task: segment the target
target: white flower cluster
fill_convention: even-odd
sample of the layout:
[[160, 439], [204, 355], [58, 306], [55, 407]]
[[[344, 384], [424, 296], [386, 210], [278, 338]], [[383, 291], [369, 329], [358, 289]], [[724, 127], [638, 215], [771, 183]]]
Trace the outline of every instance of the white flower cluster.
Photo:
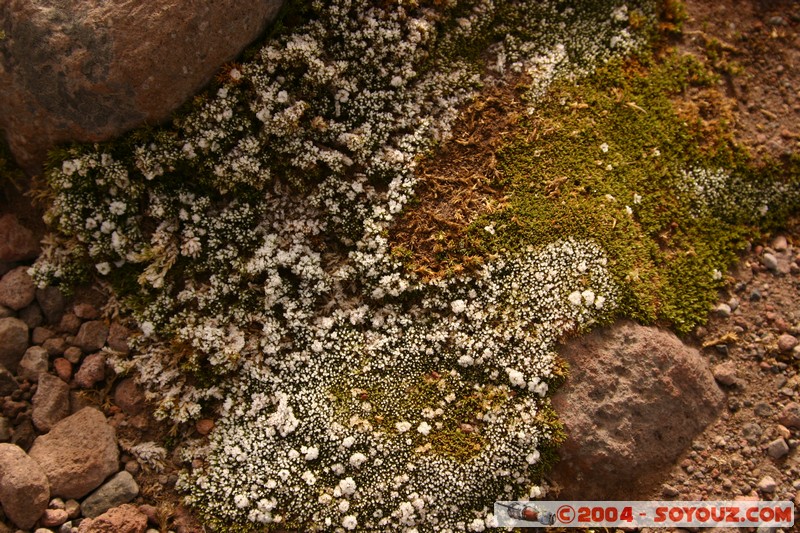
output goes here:
[[612, 56], [602, 46], [627, 31], [626, 7], [588, 3], [565, 9], [562, 2], [451, 1], [422, 6], [339, 0], [315, 3], [312, 21], [269, 43], [231, 79], [168, 130], [119, 144], [76, 150], [48, 175], [56, 198], [48, 217], [72, 242], [55, 241], [35, 270], [42, 284], [64, 274], [78, 254], [127, 294], [142, 331], [133, 357], [111, 361], [119, 371], [135, 369], [162, 415], [181, 423], [200, 416], [202, 409], [221, 401], [221, 412], [203, 470], [187, 476], [184, 485], [210, 520], [259, 523], [311, 521], [323, 528], [481, 529], [494, 523], [485, 506], [492, 499], [530, 496], [539, 446], [546, 446], [554, 429], [540, 420], [553, 371], [553, 345], [560, 336], [614, 310], [614, 293], [601, 252], [594, 244], [567, 240], [489, 264], [480, 276], [421, 284], [392, 259], [384, 232], [413, 196], [415, 159], [436, 142], [446, 138], [460, 108], [479, 86], [478, 69], [465, 60], [471, 48], [510, 36], [493, 50], [546, 84], [581, 55], [583, 68]]
[[[183, 478], [182, 484], [192, 493], [188, 501], [229, 522], [294, 523], [308, 519], [307, 527], [328, 530], [341, 524], [348, 517], [367, 530], [458, 530], [475, 521], [489, 519], [487, 503], [496, 499], [527, 498], [539, 458], [538, 447], [546, 443], [552, 430], [536, 416], [547, 406], [545, 397], [552, 374], [555, 341], [569, 331], [586, 325], [611, 309], [616, 295], [601, 252], [594, 244], [565, 240], [520, 257], [488, 264], [478, 278], [457, 278], [420, 288], [414, 305], [389, 304], [368, 308], [357, 327], [342, 308], [305, 325], [292, 349], [258, 364], [245, 363], [241, 372], [224, 386], [226, 399], [207, 454], [205, 468]], [[468, 461], [456, 454], [467, 451]]]

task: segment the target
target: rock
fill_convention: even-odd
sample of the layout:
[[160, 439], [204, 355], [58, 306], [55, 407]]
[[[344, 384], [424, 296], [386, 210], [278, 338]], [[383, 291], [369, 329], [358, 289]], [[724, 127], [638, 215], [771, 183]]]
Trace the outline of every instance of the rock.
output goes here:
[[0, 416], [0, 442], [6, 442], [10, 441], [11, 437], [12, 437], [10, 421], [6, 417]]
[[126, 378], [119, 382], [114, 393], [114, 401], [126, 414], [134, 416], [140, 414], [144, 409], [146, 405], [145, 396], [141, 388], [136, 384], [134, 380], [130, 378]]
[[778, 337], [777, 344], [779, 350], [783, 352], [789, 352], [793, 350], [798, 344], [798, 339], [791, 335], [787, 334], [783, 334]]
[[69, 386], [58, 377], [46, 373], [41, 375], [37, 390], [32, 399], [33, 408], [32, 419], [35, 427], [41, 432], [47, 433], [60, 421], [69, 416]]
[[196, 430], [200, 435], [205, 436], [209, 434], [213, 429], [215, 424], [213, 420], [209, 419], [201, 419], [196, 422]]
[[53, 337], [49, 339], [42, 343], [42, 347], [46, 350], [50, 356], [57, 356], [63, 354], [67, 348], [66, 340], [62, 337]]
[[11, 372], [2, 365], [0, 365], [0, 397], [10, 395], [20, 387]]
[[50, 491], [47, 478], [40, 466], [19, 447], [12, 444], [0, 444], [0, 503], [6, 516], [18, 527], [24, 529], [30, 529], [39, 519], [46, 510], [50, 497]]
[[85, 320], [97, 320], [100, 316], [100, 312], [93, 305], [86, 303], [80, 303], [73, 306], [73, 313], [79, 318]]
[[800, 404], [796, 402], [788, 402], [783, 408], [779, 417], [779, 422], [786, 427], [793, 427], [800, 430]]
[[16, 313], [11, 309], [5, 306], [1, 305], [0, 306], [0, 318], [4, 318], [15, 317]]
[[83, 323], [80, 327], [74, 344], [79, 347], [86, 353], [98, 351], [105, 345], [109, 330], [108, 326], [102, 321], [97, 320]]
[[81, 505], [81, 510], [84, 517], [95, 518], [112, 508], [132, 501], [139, 494], [139, 488], [136, 482], [130, 473], [126, 471], [123, 471], [118, 473], [84, 500]]
[[679, 495], [679, 490], [672, 486], [668, 484], [664, 484], [662, 487], [662, 495], [665, 497], [671, 498]]
[[760, 492], [769, 494], [773, 493], [777, 489], [777, 484], [775, 480], [770, 476], [764, 476], [758, 483], [757, 487]]
[[44, 327], [37, 327], [33, 329], [31, 337], [31, 342], [34, 344], [39, 345], [46, 341], [47, 339], [51, 338], [56, 334], [51, 330]]
[[571, 376], [553, 398], [553, 405], [564, 424], [569, 437], [559, 450], [561, 457], [552, 474], [553, 481], [563, 488], [558, 499], [602, 500], [629, 499], [646, 496], [662, 481], [673, 462], [692, 442], [694, 437], [719, 415], [723, 407], [724, 396], [715, 383], [705, 360], [695, 349], [683, 345], [675, 335], [656, 328], [640, 326], [626, 320], [571, 340], [561, 349], [561, 355], [571, 364]]
[[37, 436], [32, 423], [30, 419], [25, 419], [22, 423], [16, 426], [11, 441], [11, 443], [16, 445], [26, 451], [28, 451], [32, 445], [36, 437]]
[[761, 257], [761, 261], [764, 266], [769, 270], [774, 272], [778, 270], [778, 262], [776, 257], [772, 253], [766, 252]]
[[32, 303], [20, 311], [18, 317], [32, 330], [43, 324], [44, 318], [40, 308], [34, 301]]
[[108, 424], [104, 415], [98, 409], [87, 407], [57, 423], [48, 434], [37, 437], [30, 451], [30, 455], [47, 473], [53, 495], [65, 498], [80, 498], [96, 488], [110, 475], [116, 472], [119, 466], [119, 453], [114, 429]]
[[777, 235], [772, 241], [771, 246], [775, 251], [779, 252], [783, 252], [787, 250], [788, 246], [788, 242], [785, 236], [781, 235]]
[[36, 289], [36, 299], [44, 315], [46, 322], [51, 325], [56, 325], [60, 322], [65, 310], [66, 305], [66, 301], [63, 295], [57, 288], [48, 286], [42, 289]]
[[65, 510], [67, 511], [69, 520], [74, 520], [80, 516], [80, 503], [74, 499], [70, 499], [65, 502]]
[[75, 315], [71, 313], [65, 313], [62, 317], [57, 328], [60, 333], [70, 334], [74, 335], [74, 334], [78, 333], [79, 329], [81, 326], [81, 320]]
[[79, 369], [74, 376], [74, 381], [79, 387], [86, 388], [91, 388], [97, 383], [105, 379], [105, 355], [102, 353], [96, 353], [85, 357]]
[[772, 408], [769, 403], [761, 401], [763, 402], [757, 402], [754, 407], [754, 413], [761, 417], [769, 417], [772, 413]]
[[768, 455], [774, 459], [779, 459], [783, 457], [789, 453], [789, 446], [783, 438], [778, 438], [768, 444], [767, 451]]
[[111, 324], [107, 341], [108, 346], [113, 350], [127, 355], [130, 351], [130, 348], [127, 342], [130, 332], [127, 328], [116, 322]]
[[62, 357], [58, 357], [53, 362], [53, 366], [57, 376], [66, 383], [69, 383], [72, 376], [72, 365], [69, 360]]
[[33, 382], [38, 381], [40, 375], [47, 372], [49, 361], [49, 355], [46, 349], [39, 346], [32, 346], [26, 350], [18, 366], [18, 376], [22, 379], [26, 379]]
[[29, 331], [27, 325], [17, 318], [2, 318], [0, 321], [0, 364], [9, 369], [16, 369], [28, 346]]
[[737, 384], [738, 380], [736, 372], [736, 363], [733, 361], [726, 361], [726, 362], [715, 365], [712, 371], [713, 376], [716, 381], [723, 385], [731, 386]]
[[67, 348], [63, 353], [64, 358], [72, 364], [77, 364], [82, 359], [83, 353], [81, 349], [75, 346], [70, 346], [72, 347]]
[[78, 528], [79, 533], [144, 533], [147, 529], [147, 516], [140, 511], [135, 505], [126, 504], [111, 509], [96, 518], [91, 518], [83, 520]]
[[236, 57], [244, 47], [259, 36], [283, 3], [279, 0], [220, 1], [188, 0], [163, 0], [132, 5], [110, 2], [88, 3], [77, 0], [66, 0], [59, 3], [56, 10], [48, 0], [12, 0], [3, 3], [0, 18], [4, 23], [5, 37], [0, 43], [0, 63], [7, 66], [0, 73], [0, 126], [17, 161], [30, 174], [38, 173], [48, 150], [65, 141], [98, 141], [113, 138], [141, 124], [154, 124], [167, 119], [174, 110], [190, 98], [214, 76], [220, 66]]
[[763, 430], [761, 426], [753, 422], [750, 422], [743, 425], [741, 430], [742, 436], [747, 442], [748, 444], [753, 445], [757, 444], [759, 440], [763, 434]]
[[5, 214], [0, 219], [0, 262], [18, 262], [33, 259], [39, 254], [39, 244], [33, 232], [29, 229], [22, 226], [16, 216], [12, 214]]
[[729, 304], [724, 303], [720, 303], [714, 310], [717, 315], [724, 318], [730, 317], [732, 310]]
[[58, 527], [68, 521], [68, 513], [63, 509], [47, 509], [41, 518], [40, 525], [44, 527]]
[[14, 269], [5, 274], [0, 280], [0, 304], [17, 311], [26, 307], [32, 303], [35, 297], [35, 286], [33, 281], [28, 272], [28, 267], [22, 266]]

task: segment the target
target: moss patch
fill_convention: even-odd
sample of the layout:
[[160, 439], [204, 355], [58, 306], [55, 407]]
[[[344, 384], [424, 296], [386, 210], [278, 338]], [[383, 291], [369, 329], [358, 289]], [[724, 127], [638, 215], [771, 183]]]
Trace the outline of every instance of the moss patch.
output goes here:
[[[671, 53], [660, 59], [649, 56], [609, 64], [577, 84], [558, 83], [503, 135], [501, 146], [490, 155], [494, 161], [493, 190], [484, 199], [502, 203], [463, 225], [454, 220], [431, 233], [433, 245], [397, 239], [397, 247], [415, 269], [436, 274], [458, 271], [480, 258], [540, 246], [566, 236], [594, 239], [608, 252], [612, 272], [623, 291], [621, 313], [644, 322], [665, 321], [682, 333], [704, 320], [725, 272], [754, 230], [754, 223], [768, 224], [780, 220], [795, 204], [797, 162], [772, 163], [758, 168], [750, 166], [748, 156], [732, 142], [726, 102], [717, 89], [717, 77], [691, 57]], [[719, 191], [724, 196], [707, 208], [698, 208], [697, 191], [687, 189], [687, 171], [709, 169], [731, 178], [729, 185], [737, 191]], [[747, 208], [762, 202], [770, 214], [767, 220]], [[775, 195], [778, 188], [786, 194], [779, 202]], [[776, 180], [788, 182], [776, 188]]]

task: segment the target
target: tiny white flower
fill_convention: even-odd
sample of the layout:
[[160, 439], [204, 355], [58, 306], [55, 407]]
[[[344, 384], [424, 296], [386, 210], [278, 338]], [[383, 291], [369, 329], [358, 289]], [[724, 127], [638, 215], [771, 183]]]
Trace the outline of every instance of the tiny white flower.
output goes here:
[[427, 436], [430, 432], [432, 428], [431, 427], [426, 421], [423, 421], [418, 425], [417, 430], [420, 434]]
[[603, 143], [600, 145], [600, 149], [603, 153], [607, 153], [609, 149], [609, 145], [607, 143]]

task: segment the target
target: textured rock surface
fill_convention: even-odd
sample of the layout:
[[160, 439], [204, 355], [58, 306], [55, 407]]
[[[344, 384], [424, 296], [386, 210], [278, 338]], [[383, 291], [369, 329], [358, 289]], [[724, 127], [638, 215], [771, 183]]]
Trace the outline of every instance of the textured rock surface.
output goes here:
[[85, 499], [81, 505], [82, 514], [86, 517], [93, 518], [98, 516], [106, 512], [112, 508], [132, 501], [139, 494], [139, 488], [136, 482], [130, 473], [126, 471], [121, 471]]
[[35, 427], [42, 432], [48, 432], [60, 421], [69, 415], [69, 386], [58, 377], [45, 373], [40, 376], [37, 390], [32, 399], [33, 408], [32, 419]]
[[75, 344], [79, 347], [86, 353], [88, 353], [99, 350], [104, 346], [109, 333], [109, 327], [101, 320], [85, 322], [81, 325], [75, 340]]
[[678, 338], [669, 332], [624, 321], [571, 340], [562, 348], [561, 354], [571, 365], [570, 377], [565, 385], [553, 398], [553, 404], [567, 430], [568, 440], [559, 451], [561, 458], [553, 473], [553, 480], [560, 488], [559, 499], [600, 500], [632, 499], [645, 493], [660, 481], [665, 469], [691, 444], [692, 438], [720, 415], [724, 396], [717, 386], [706, 362], [695, 349], [683, 345]]
[[161, 121], [208, 82], [222, 64], [232, 59], [261, 33], [280, 8], [281, 0], [214, 1], [184, 0], [85, 2], [74, 0], [8, 0], [0, 4], [0, 19], [6, 38], [0, 41], [0, 125], [18, 162], [30, 173], [37, 172], [48, 149], [63, 141], [96, 141], [113, 137], [137, 125]]
[[20, 266], [14, 269], [4, 275], [0, 281], [0, 304], [15, 310], [19, 310], [24, 308], [30, 304], [35, 299], [35, 286], [33, 281], [27, 272], [29, 267]]
[[84, 359], [78, 371], [75, 375], [75, 383], [82, 388], [88, 388], [92, 387], [97, 383], [103, 380], [105, 376], [105, 355], [102, 353], [97, 353], [88, 356]]
[[65, 498], [80, 498], [99, 486], [107, 477], [118, 471], [119, 453], [114, 429], [108, 424], [104, 415], [95, 408], [87, 407], [57, 423], [48, 434], [37, 437], [30, 451], [30, 456], [37, 461], [47, 474], [53, 495]]
[[39, 346], [33, 346], [28, 348], [20, 361], [18, 368], [18, 374], [21, 379], [26, 379], [30, 381], [38, 381], [41, 374], [46, 373], [48, 369], [49, 357], [48, 351]]
[[48, 480], [39, 465], [33, 460], [18, 446], [11, 444], [0, 444], [0, 503], [6, 516], [15, 524], [22, 529], [30, 529], [42, 515], [47, 507], [50, 495]]
[[35, 258], [39, 250], [39, 244], [33, 232], [29, 229], [22, 226], [17, 218], [12, 214], [6, 214], [0, 217], [0, 262], [11, 262], [22, 261]]
[[79, 533], [144, 533], [147, 529], [147, 516], [133, 505], [127, 504], [112, 509], [94, 519], [89, 518], [82, 521], [78, 529]]
[[28, 347], [29, 330], [26, 324], [17, 318], [10, 317], [0, 319], [0, 364], [10, 370], [16, 370], [20, 361]]

